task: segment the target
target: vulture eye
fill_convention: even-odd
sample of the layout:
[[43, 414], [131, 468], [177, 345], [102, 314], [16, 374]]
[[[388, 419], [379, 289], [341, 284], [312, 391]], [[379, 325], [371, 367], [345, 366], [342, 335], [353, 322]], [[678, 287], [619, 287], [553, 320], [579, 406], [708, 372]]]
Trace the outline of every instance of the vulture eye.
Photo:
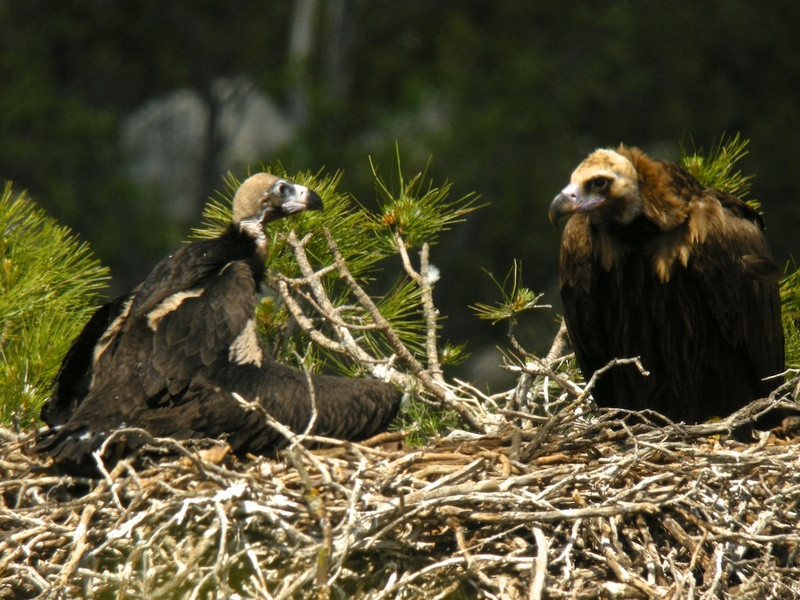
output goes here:
[[275, 188], [277, 192], [280, 196], [286, 196], [290, 191], [290, 185], [286, 182], [282, 181], [277, 184]]
[[597, 177], [590, 180], [589, 183], [589, 188], [594, 192], [604, 192], [608, 190], [609, 184], [609, 179], [605, 177]]

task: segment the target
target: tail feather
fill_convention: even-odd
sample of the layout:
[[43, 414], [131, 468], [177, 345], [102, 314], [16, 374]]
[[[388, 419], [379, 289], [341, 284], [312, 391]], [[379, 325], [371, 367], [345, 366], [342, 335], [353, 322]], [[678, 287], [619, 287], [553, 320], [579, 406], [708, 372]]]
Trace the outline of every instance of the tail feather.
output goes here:
[[[110, 470], [122, 456], [129, 454], [141, 445], [142, 441], [139, 436], [126, 434], [118, 436], [103, 449], [104, 444], [115, 433], [102, 431], [94, 432], [81, 428], [76, 430], [68, 429], [63, 426], [57, 426], [52, 428], [37, 432], [34, 447], [35, 452], [49, 455], [53, 460], [53, 466], [60, 472], [71, 475], [93, 477], [100, 476], [97, 458], [101, 459], [105, 469]], [[95, 454], [103, 448], [102, 455]]]

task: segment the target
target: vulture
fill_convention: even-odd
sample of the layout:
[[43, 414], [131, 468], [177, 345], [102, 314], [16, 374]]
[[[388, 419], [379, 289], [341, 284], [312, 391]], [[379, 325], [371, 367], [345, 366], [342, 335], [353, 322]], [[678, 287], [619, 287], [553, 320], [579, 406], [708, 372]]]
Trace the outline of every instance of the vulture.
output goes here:
[[784, 345], [778, 289], [779, 269], [772, 261], [761, 216], [745, 202], [726, 193], [704, 186], [678, 164], [652, 159], [639, 149], [621, 146], [615, 150], [602, 148], [589, 155], [573, 172], [569, 183], [548, 207], [553, 225], [568, 217], [560, 246], [560, 285], [565, 321], [580, 369], [587, 379], [614, 359], [639, 357], [648, 376], [631, 364], [615, 365], [598, 377], [592, 395], [599, 406], [637, 410], [652, 409], [675, 421], [698, 422], [731, 414], [754, 399], [764, 397], [779, 385], [784, 365]]
[[[237, 454], [274, 452], [287, 440], [268, 424], [259, 411], [243, 405], [236, 396], [261, 406], [265, 412], [295, 432], [305, 431], [312, 418], [312, 401], [317, 410], [311, 433], [352, 440], [363, 439], [383, 430], [397, 413], [402, 393], [387, 382], [323, 375], [311, 375], [273, 360], [257, 333], [255, 316], [259, 286], [264, 276], [267, 247], [266, 225], [272, 221], [306, 210], [322, 210], [322, 200], [313, 190], [266, 173], [259, 173], [245, 180], [234, 195], [231, 225], [217, 238], [190, 243], [165, 257], [139, 286], [98, 309], [69, 348], [56, 375], [53, 391], [40, 416], [50, 427], [37, 436], [36, 450], [50, 454], [56, 465], [67, 471], [80, 472], [84, 464], [91, 468], [93, 453], [111, 430], [121, 427], [142, 428], [153, 436], [186, 439], [224, 437]], [[126, 441], [128, 450], [139, 443], [134, 439]]]

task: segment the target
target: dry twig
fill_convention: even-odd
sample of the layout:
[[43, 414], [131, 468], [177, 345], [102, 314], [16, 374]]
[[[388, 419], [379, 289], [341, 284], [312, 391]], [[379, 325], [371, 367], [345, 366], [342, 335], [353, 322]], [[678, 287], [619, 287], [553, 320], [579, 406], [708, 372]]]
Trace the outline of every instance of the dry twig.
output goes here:
[[496, 597], [500, 592], [525, 597], [591, 597], [598, 592], [646, 597], [685, 596], [732, 597], [745, 588], [765, 597], [789, 597], [800, 593], [800, 512], [800, 440], [771, 438], [749, 445], [706, 434], [707, 425], [668, 429], [642, 424], [630, 428], [607, 413], [600, 436], [592, 419], [561, 420], [539, 444], [538, 458], [529, 462], [509, 461], [512, 433], [462, 442], [444, 440], [413, 452], [344, 442], [318, 451], [296, 444], [275, 459], [260, 458], [242, 462], [229, 456], [221, 466], [209, 462], [189, 443], [150, 441], [162, 456], [155, 464], [145, 457], [109, 472], [109, 480], [85, 481], [45, 474], [45, 464], [27, 454], [27, 441], [3, 430], [1, 477], [0, 597], [92, 596], [121, 593], [127, 598], [192, 597], [239, 594], [247, 597], [339, 596], [373, 598], [411, 598], [456, 589], [475, 597]]
[[[119, 463], [98, 481], [52, 475], [47, 461], [30, 453], [31, 439], [0, 429], [0, 599], [46, 597], [128, 598], [303, 597], [404, 598], [460, 596], [481, 598], [710, 597], [800, 597], [800, 437], [765, 435], [751, 445], [727, 437], [777, 406], [792, 407], [799, 380], [790, 381], [773, 398], [761, 400], [718, 422], [695, 425], [672, 424], [654, 414], [587, 410], [592, 382], [583, 387], [562, 370], [565, 333], [561, 332], [544, 360], [516, 348], [524, 359], [515, 388], [488, 396], [466, 382], [449, 383], [442, 374], [437, 355], [435, 307], [425, 299], [426, 358], [413, 355], [352, 278], [330, 235], [331, 264], [315, 272], [305, 253], [305, 241], [288, 236], [303, 277], [278, 280], [278, 288], [299, 325], [326, 349], [347, 354], [372, 372], [456, 409], [473, 432], [431, 442], [423, 448], [397, 447], [404, 434], [395, 432], [359, 444], [294, 433], [261, 411], [264, 418], [287, 438], [288, 446], [275, 457], [241, 458], [204, 451], [223, 447], [221, 442], [182, 442], [154, 439], [141, 430], [121, 430], [110, 436], [139, 435], [145, 444], [142, 455]], [[352, 308], [335, 307], [325, 293], [322, 276], [337, 271], [370, 322], [352, 320]], [[398, 239], [405, 271], [430, 295], [428, 249], [424, 247], [417, 270]], [[395, 357], [375, 356], [357, 336], [366, 326], [383, 334]], [[303, 297], [331, 323], [330, 336], [314, 328], [297, 297]], [[258, 412], [259, 406], [239, 399], [247, 407]]]

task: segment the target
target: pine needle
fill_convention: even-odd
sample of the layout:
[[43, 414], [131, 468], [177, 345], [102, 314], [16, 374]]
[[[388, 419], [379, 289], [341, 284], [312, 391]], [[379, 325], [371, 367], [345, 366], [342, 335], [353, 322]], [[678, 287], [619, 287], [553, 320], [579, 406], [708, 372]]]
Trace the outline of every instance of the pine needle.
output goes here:
[[0, 423], [30, 426], [36, 422], [41, 406], [49, 395], [52, 380], [71, 341], [78, 333], [95, 307], [100, 291], [105, 288], [109, 277], [107, 268], [101, 266], [86, 243], [82, 243], [69, 229], [58, 224], [40, 209], [23, 193], [13, 197], [11, 184], [6, 182], [0, 202], [0, 346]]
[[724, 133], [718, 141], [713, 142], [710, 150], [706, 153], [702, 147], [696, 149], [692, 140], [693, 149], [690, 151], [681, 143], [681, 164], [703, 185], [726, 193], [746, 201], [756, 210], [760, 210], [760, 203], [754, 199], [747, 199], [753, 175], [743, 175], [740, 170], [735, 170], [735, 166], [748, 154], [749, 140], [741, 138], [738, 132], [729, 139]]

